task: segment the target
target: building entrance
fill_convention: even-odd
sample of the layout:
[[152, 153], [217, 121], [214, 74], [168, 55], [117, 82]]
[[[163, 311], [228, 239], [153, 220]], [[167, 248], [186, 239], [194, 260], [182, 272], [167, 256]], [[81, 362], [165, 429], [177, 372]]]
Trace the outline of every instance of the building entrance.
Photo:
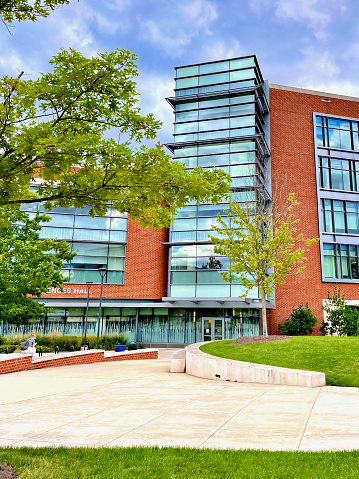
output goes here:
[[224, 318], [202, 317], [202, 341], [209, 341], [222, 340], [224, 337]]

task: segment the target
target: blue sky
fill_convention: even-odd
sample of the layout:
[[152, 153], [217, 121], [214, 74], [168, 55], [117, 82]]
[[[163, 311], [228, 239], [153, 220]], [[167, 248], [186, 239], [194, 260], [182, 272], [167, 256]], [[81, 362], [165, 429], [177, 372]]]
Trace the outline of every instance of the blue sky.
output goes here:
[[48, 60], [62, 48], [72, 47], [87, 55], [95, 55], [100, 52], [123, 48], [131, 50], [138, 55], [140, 104], [144, 112], [152, 111], [164, 124], [159, 136], [161, 142], [172, 141], [173, 117], [170, 107], [164, 98], [172, 95], [174, 84], [174, 66], [253, 54], [257, 56], [264, 78], [273, 83], [355, 96], [359, 96], [359, 0], [106, 0], [70, 0], [70, 4], [58, 9], [49, 17], [35, 22], [14, 23], [11, 27], [12, 36], [0, 24], [0, 75], [16, 76], [18, 70], [24, 70], [31, 79], [48, 70]]

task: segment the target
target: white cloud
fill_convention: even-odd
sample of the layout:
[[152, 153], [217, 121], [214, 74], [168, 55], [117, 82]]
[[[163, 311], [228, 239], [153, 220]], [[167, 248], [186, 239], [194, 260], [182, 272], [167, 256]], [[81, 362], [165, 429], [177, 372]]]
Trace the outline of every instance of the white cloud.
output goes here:
[[250, 6], [255, 13], [260, 14], [274, 8], [276, 16], [283, 20], [292, 20], [306, 24], [312, 29], [315, 37], [320, 40], [325, 40], [328, 36], [328, 26], [337, 19], [338, 15], [343, 15], [348, 12], [347, 0], [343, 0], [337, 3], [329, 0], [250, 0]]
[[218, 17], [216, 6], [212, 3], [206, 0], [194, 0], [194, 1], [183, 6], [179, 9], [187, 21], [196, 25], [200, 27], [208, 28], [211, 23]]
[[139, 101], [142, 113], [145, 114], [152, 112], [156, 119], [161, 121], [163, 125], [159, 133], [159, 138], [161, 142], [173, 142], [173, 127], [174, 117], [172, 108], [164, 98], [175, 95], [173, 91], [175, 85], [173, 79], [169, 76], [154, 75], [153, 73], [145, 73], [141, 72], [137, 80], [138, 90], [140, 94]]
[[230, 41], [218, 40], [212, 43], [208, 42], [205, 45], [202, 50], [201, 58], [203, 58], [200, 62], [205, 62], [212, 61], [229, 58], [233, 58], [238, 57], [246, 55], [237, 40]]
[[174, 30], [166, 28], [162, 28], [157, 24], [152, 21], [147, 21], [142, 24], [142, 38], [153, 43], [157, 44], [169, 55], [174, 58], [183, 55], [184, 47], [188, 45], [191, 41], [193, 34], [190, 33], [188, 34], [183, 31], [179, 30], [174, 35]]

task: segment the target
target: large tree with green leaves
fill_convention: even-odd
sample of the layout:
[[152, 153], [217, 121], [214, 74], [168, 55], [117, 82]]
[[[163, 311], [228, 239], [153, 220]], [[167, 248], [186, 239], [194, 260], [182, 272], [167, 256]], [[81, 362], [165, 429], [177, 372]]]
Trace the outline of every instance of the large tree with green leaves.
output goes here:
[[300, 274], [303, 270], [306, 259], [305, 255], [308, 247], [315, 243], [318, 239], [304, 239], [302, 234], [297, 234], [297, 225], [299, 221], [293, 214], [293, 209], [299, 204], [294, 194], [290, 194], [286, 203], [280, 213], [273, 213], [271, 209], [260, 202], [256, 205], [248, 203], [244, 209], [239, 204], [231, 203], [228, 215], [231, 220], [231, 226], [218, 214], [218, 221], [221, 226], [211, 226], [221, 237], [211, 237], [211, 241], [215, 244], [215, 253], [227, 256], [230, 260], [228, 271], [221, 274], [226, 282], [240, 280], [246, 294], [257, 286], [262, 307], [262, 319], [263, 335], [268, 335], [266, 307], [266, 297], [273, 295], [276, 285], [285, 283], [284, 276], [293, 270]]
[[40, 17], [46, 17], [59, 6], [69, 3], [69, 0], [0, 0], [0, 15], [4, 22], [10, 23], [16, 20], [19, 21], [28, 20], [35, 21]]
[[65, 280], [61, 272], [64, 262], [68, 262], [76, 255], [70, 252], [70, 247], [65, 241], [57, 242], [49, 239], [39, 240], [39, 232], [43, 223], [51, 219], [47, 216], [37, 213], [32, 220], [28, 215], [18, 209], [3, 209], [0, 213], [0, 320], [19, 325], [30, 323], [46, 310], [43, 305], [33, 300], [29, 295], [39, 297], [49, 287], [60, 287]]
[[[103, 215], [109, 202], [121, 212], [128, 212], [132, 219], [139, 219], [142, 225], [159, 227], [168, 226], [179, 208], [191, 201], [204, 202], [217, 202], [228, 190], [228, 176], [220, 170], [209, 171], [198, 168], [188, 172], [180, 163], [173, 161], [160, 144], [149, 147], [140, 144], [143, 139], [154, 140], [161, 123], [154, 118], [152, 114], [142, 115], [138, 105], [138, 96], [134, 79], [138, 75], [135, 55], [126, 50], [117, 50], [111, 53], [103, 53], [91, 59], [71, 49], [62, 51], [50, 61], [52, 71], [42, 75], [36, 80], [27, 80], [21, 72], [17, 78], [3, 77], [0, 82], [0, 206], [14, 206], [39, 201], [44, 202], [46, 208], [92, 205], [91, 214]], [[114, 131], [118, 134], [126, 134], [129, 140], [122, 143], [111, 138]], [[38, 183], [37, 193], [30, 191], [30, 183]]]

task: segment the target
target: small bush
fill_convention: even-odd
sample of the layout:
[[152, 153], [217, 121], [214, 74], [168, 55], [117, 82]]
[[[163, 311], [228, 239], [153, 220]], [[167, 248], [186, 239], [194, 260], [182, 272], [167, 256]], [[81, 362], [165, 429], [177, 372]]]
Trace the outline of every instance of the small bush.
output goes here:
[[13, 353], [18, 347], [19, 346], [11, 345], [0, 345], [0, 354], [9, 353]]
[[2, 345], [6, 343], [6, 338], [4, 338], [4, 337], [0, 335], [0, 345]]
[[304, 335], [311, 334], [315, 325], [319, 321], [313, 315], [307, 304], [306, 303], [305, 309], [302, 304], [297, 308], [292, 311], [291, 315], [287, 318], [283, 324], [279, 324], [278, 328], [284, 335], [293, 336]]
[[323, 322], [320, 329], [323, 335], [333, 335], [333, 334], [341, 336], [358, 336], [359, 332], [359, 311], [351, 308], [346, 305], [344, 294], [342, 297], [339, 288], [335, 287], [333, 295], [331, 295], [329, 291], [326, 303], [323, 309], [326, 313], [326, 321]]

